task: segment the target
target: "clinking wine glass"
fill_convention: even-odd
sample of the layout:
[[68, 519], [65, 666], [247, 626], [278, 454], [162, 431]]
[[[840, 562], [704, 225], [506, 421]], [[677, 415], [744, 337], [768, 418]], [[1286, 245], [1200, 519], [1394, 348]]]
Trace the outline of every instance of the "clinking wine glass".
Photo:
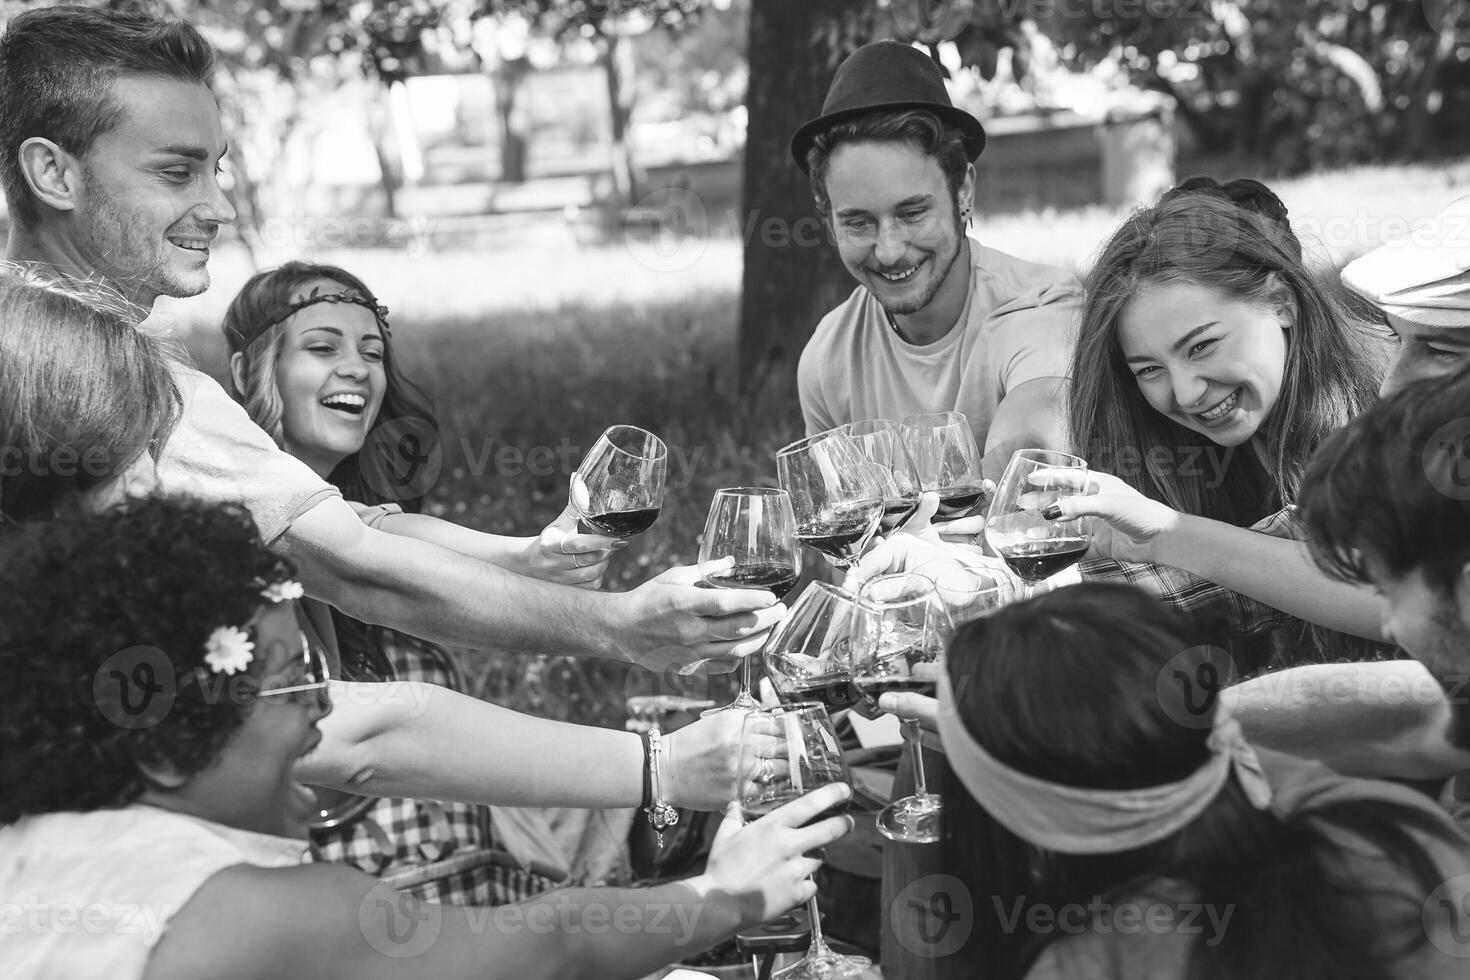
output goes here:
[[1031, 596], [1035, 585], [1078, 562], [1085, 554], [1091, 543], [1090, 525], [1086, 518], [1050, 521], [1041, 516], [1044, 509], [1059, 499], [1077, 494], [1087, 481], [1087, 461], [1073, 455], [1049, 450], [1025, 449], [1017, 451], [1009, 462], [989, 511], [985, 533], [987, 542], [1025, 584], [1025, 597]]
[[939, 412], [910, 415], [902, 420], [902, 436], [915, 466], [922, 491], [938, 493], [940, 500], [933, 522], [942, 522], [961, 518], [985, 500], [985, 484], [981, 467], [981, 454], [966, 416], [958, 412]]
[[914, 573], [929, 579], [934, 585], [937, 596], [943, 604], [955, 628], [996, 611], [1015, 597], [1009, 577], [1002, 571], [969, 564], [952, 557], [934, 558], [914, 569]]
[[846, 569], [856, 562], [877, 529], [884, 510], [884, 491], [866, 458], [848, 435], [838, 430], [829, 430], [785, 446], [777, 454], [778, 481], [789, 494], [797, 521], [797, 540], [818, 550], [838, 567]]
[[779, 698], [784, 702], [819, 701], [832, 713], [850, 707], [858, 702], [859, 695], [852, 683], [850, 650], [852, 623], [855, 607], [855, 596], [829, 583], [814, 580], [793, 603], [789, 614], [773, 631], [763, 650], [766, 672]]
[[[769, 590], [782, 600], [795, 585], [800, 572], [800, 549], [795, 537], [795, 519], [788, 494], [780, 489], [736, 487], [717, 490], [712, 500], [699, 552], [698, 565], [703, 583], [713, 588]], [[741, 688], [734, 702], [702, 713], [707, 715], [727, 710], [749, 710], [760, 706], [751, 690], [754, 655], [744, 657], [740, 664]]]
[[663, 502], [667, 467], [667, 447], [658, 437], [643, 429], [627, 425], [614, 425], [604, 431], [571, 478], [570, 501], [584, 522], [599, 533], [618, 538], [626, 538], [647, 530], [658, 517]]
[[900, 424], [887, 418], [854, 422], [848, 433], [868, 460], [880, 468], [883, 481], [885, 501], [884, 512], [880, 522], [880, 534], [890, 534], [905, 522], [917, 510], [921, 488], [921, 482], [912, 457], [904, 441]]
[[[875, 706], [880, 696], [888, 692], [912, 692], [934, 697], [944, 649], [954, 628], [931, 580], [919, 574], [905, 572], [873, 577], [858, 592], [852, 647], [852, 676], [858, 691]], [[927, 791], [917, 718], [901, 719], [912, 754], [916, 792], [892, 803], [879, 813], [877, 827], [889, 839], [912, 843], [934, 843], [940, 839], [941, 798]]]
[[[739, 763], [740, 793], [739, 802], [745, 821], [752, 821], [803, 795], [833, 782], [851, 786], [851, 778], [827, 710], [816, 702], [797, 702], [777, 708], [751, 711], [744, 719]], [[841, 955], [831, 950], [824, 941], [815, 894], [808, 902], [812, 940], [805, 958], [773, 975], [778, 980], [826, 980], [857, 975], [872, 964], [866, 957]], [[845, 801], [814, 818], [814, 822], [844, 813], [849, 803]]]

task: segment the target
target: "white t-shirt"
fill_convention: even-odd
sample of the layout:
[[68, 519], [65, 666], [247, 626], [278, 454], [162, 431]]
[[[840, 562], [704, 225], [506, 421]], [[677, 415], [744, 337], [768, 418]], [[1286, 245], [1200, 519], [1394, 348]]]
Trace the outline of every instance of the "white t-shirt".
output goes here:
[[307, 842], [249, 832], [146, 805], [85, 812], [61, 812], [27, 817], [0, 829], [0, 971], [9, 980], [135, 980], [143, 975], [147, 959], [175, 915], [209, 877], [230, 866], [292, 867], [302, 863]]
[[1030, 380], [1068, 375], [1084, 294], [1076, 278], [1058, 268], [1023, 261], [970, 240], [971, 278], [966, 304], [956, 328], [931, 345], [918, 346], [903, 340], [891, 326], [881, 306], [866, 287], [859, 286], [845, 302], [824, 317], [802, 353], [798, 368], [799, 395], [808, 434], [857, 420], [875, 418], [897, 419], [919, 412], [958, 411], [967, 415], [982, 450], [996, 407], [1007, 392]]
[[233, 502], [248, 508], [265, 544], [273, 543], [301, 515], [340, 492], [296, 458], [283, 451], [211, 377], [180, 362], [169, 363], [184, 404], [181, 417], [163, 447], [158, 463], [159, 482], [165, 492], [191, 495], [210, 502]]

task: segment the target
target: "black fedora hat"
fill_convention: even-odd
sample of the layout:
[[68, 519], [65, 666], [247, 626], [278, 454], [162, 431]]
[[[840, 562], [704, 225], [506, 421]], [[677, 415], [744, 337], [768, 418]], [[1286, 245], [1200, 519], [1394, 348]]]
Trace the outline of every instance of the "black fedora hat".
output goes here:
[[905, 43], [894, 41], [878, 41], [860, 47], [839, 66], [824, 103], [821, 115], [800, 127], [791, 141], [791, 153], [800, 170], [808, 172], [807, 154], [818, 134], [835, 123], [873, 111], [915, 109], [925, 109], [964, 132], [964, 144], [971, 161], [979, 157], [987, 138], [981, 123], [969, 113], [954, 106], [945, 87], [941, 71], [929, 56]]

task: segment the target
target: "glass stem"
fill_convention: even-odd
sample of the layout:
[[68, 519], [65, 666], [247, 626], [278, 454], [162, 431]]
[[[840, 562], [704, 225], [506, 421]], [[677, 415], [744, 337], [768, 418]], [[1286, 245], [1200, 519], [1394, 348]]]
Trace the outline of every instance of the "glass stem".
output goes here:
[[921, 799], [928, 797], [926, 781], [922, 758], [921, 731], [918, 719], [909, 718], [903, 720], [903, 726], [911, 748], [915, 785], [915, 796]]
[[752, 663], [756, 655], [747, 655], [741, 659], [740, 673], [741, 683], [738, 699], [743, 702], [751, 699], [753, 680], [752, 674], [753, 670]]
[[811, 942], [807, 955], [808, 960], [830, 955], [830, 951], [825, 943], [821, 928], [820, 917], [816, 895], [814, 894], [808, 903], [808, 907], [810, 922]]

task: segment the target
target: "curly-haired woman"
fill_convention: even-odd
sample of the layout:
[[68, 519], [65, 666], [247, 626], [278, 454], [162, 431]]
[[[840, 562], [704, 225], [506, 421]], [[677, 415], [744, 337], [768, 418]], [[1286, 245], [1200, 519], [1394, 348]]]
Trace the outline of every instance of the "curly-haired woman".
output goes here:
[[295, 780], [294, 767], [322, 738], [317, 725], [330, 714], [324, 658], [301, 633], [290, 568], [264, 548], [246, 512], [156, 497], [100, 513], [24, 524], [0, 537], [0, 669], [10, 681], [0, 733], [0, 905], [23, 913], [6, 928], [5, 959], [9, 977], [195, 978], [370, 977], [640, 977], [688, 949], [701, 949], [810, 897], [816, 861], [804, 853], [836, 840], [851, 826], [845, 816], [802, 825], [844, 801], [849, 790], [830, 785], [746, 826], [733, 805], [703, 874], [684, 882], [637, 890], [567, 890], [517, 906], [514, 915], [408, 902], [368, 875], [336, 865], [299, 865], [314, 797]]

